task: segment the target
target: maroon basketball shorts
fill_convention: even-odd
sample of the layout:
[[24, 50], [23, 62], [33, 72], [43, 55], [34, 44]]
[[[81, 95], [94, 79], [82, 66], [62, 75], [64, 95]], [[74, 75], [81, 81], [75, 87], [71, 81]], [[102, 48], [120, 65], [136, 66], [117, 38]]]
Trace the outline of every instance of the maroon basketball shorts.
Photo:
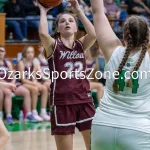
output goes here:
[[77, 127], [79, 131], [82, 131], [91, 129], [91, 125], [93, 117], [95, 113], [95, 109], [93, 103], [91, 102], [89, 103], [80, 104], [68, 105], [62, 105], [54, 106], [51, 112], [51, 127], [52, 135], [65, 135], [74, 134], [75, 132], [75, 127]]

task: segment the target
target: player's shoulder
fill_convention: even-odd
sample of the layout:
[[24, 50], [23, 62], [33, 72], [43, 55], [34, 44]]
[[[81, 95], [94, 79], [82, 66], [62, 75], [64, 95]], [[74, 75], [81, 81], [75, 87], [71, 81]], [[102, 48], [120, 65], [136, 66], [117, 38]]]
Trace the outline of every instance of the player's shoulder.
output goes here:
[[111, 58], [116, 59], [116, 57], [117, 57], [121, 58], [124, 54], [126, 50], [127, 49], [123, 46], [117, 46], [114, 50], [112, 54], [110, 59], [113, 59]]
[[83, 42], [79, 39], [78, 39], [74, 41], [76, 42], [75, 43], [80, 45], [83, 46]]
[[35, 67], [40, 67], [40, 63], [38, 59], [35, 57], [32, 61], [32, 65], [35, 69]]
[[80, 49], [84, 50], [83, 44], [81, 40], [79, 39], [74, 41], [74, 46], [78, 47]]
[[13, 65], [12, 64], [10, 60], [4, 59], [4, 65], [9, 66]]
[[39, 63], [39, 58], [37, 57], [36, 56], [33, 60], [33, 62], [34, 64]]
[[117, 46], [114, 50], [108, 62], [106, 63], [105, 68], [105, 69], [109, 68], [107, 67], [111, 65], [109, 64], [115, 64], [113, 63], [117, 64], [120, 63], [120, 62], [124, 55], [125, 51], [126, 48], [123, 46]]
[[21, 59], [17, 62], [17, 66], [25, 66], [25, 63], [23, 58]]

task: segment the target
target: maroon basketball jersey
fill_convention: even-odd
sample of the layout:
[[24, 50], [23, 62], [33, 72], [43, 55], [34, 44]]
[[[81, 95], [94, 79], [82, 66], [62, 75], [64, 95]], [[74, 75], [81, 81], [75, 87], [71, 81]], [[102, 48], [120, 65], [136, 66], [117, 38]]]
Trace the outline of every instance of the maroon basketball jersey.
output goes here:
[[24, 59], [22, 60], [24, 64], [24, 70], [25, 78], [28, 80], [33, 80], [32, 77], [33, 76], [30, 76], [32, 73], [34, 69], [33, 60], [29, 66], [27, 66], [26, 61]]
[[[87, 103], [92, 101], [91, 93], [90, 89], [89, 82], [86, 78], [86, 65], [84, 52], [82, 43], [78, 40], [74, 41], [72, 49], [66, 47], [60, 39], [56, 39], [54, 49], [52, 56], [48, 57], [48, 62], [50, 71], [51, 81], [52, 81], [51, 86], [51, 95], [50, 93], [51, 99], [51, 105], [63, 105], [74, 104]], [[53, 80], [54, 76], [56, 78], [58, 78]], [[58, 73], [56, 75], [54, 71]], [[81, 76], [83, 77], [81, 80]], [[74, 72], [76, 71], [77, 73]]]
[[37, 59], [39, 60], [41, 69], [45, 76], [48, 77], [49, 73], [49, 68], [47, 60], [46, 62], [44, 61], [38, 56]]
[[[34, 67], [33, 62], [33, 60], [29, 66], [27, 66], [26, 62], [23, 58], [19, 61], [22, 61], [23, 65], [24, 63], [23, 77], [25, 79], [32, 81], [32, 76], [29, 76], [32, 74]], [[17, 76], [16, 83], [17, 85], [21, 85], [22, 83], [21, 78], [20, 80], [20, 76], [19, 79]], [[16, 65], [16, 71], [18, 72], [19, 71], [18, 68], [18, 62]], [[19, 73], [16, 73], [16, 77], [17, 75]]]
[[10, 69], [8, 66], [7, 62], [5, 61], [7, 60], [3, 60], [3, 64], [1, 65], [0, 66], [0, 78], [6, 81], [6, 82], [10, 82], [13, 80], [8, 78], [13, 78], [8, 76], [11, 74]]

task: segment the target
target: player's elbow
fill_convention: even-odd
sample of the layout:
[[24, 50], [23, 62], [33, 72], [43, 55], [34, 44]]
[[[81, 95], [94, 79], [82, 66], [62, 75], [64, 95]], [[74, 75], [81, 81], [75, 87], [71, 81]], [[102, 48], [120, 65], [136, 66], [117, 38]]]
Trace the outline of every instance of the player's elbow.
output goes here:
[[94, 8], [92, 8], [92, 14], [95, 15], [100, 15], [105, 14], [104, 11], [104, 9], [101, 10], [100, 8], [96, 7]]
[[42, 38], [46, 36], [46, 33], [42, 32], [39, 32], [40, 39], [41, 38]]
[[94, 42], [95, 40], [96, 42], [96, 35], [95, 30], [94, 30], [91, 35], [90, 35]]
[[94, 16], [95, 15], [98, 13], [98, 9], [94, 8], [92, 8], [92, 12]]
[[40, 39], [42, 40], [47, 39], [48, 36], [49, 38], [49, 34], [47, 33], [41, 32], [43, 33], [39, 33]]

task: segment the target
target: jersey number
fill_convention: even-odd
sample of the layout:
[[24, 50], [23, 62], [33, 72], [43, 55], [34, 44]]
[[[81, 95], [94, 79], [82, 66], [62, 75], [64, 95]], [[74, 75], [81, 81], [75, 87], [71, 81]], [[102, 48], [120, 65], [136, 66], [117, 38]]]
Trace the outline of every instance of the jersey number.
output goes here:
[[67, 67], [68, 68], [67, 73], [68, 77], [71, 78], [69, 77], [74, 78], [75, 78], [75, 74], [74, 71], [78, 72], [76, 74], [77, 78], [78, 77], [82, 76], [80, 75], [82, 70], [83, 70], [83, 66], [82, 62], [78, 61], [74, 63], [70, 62], [66, 62], [64, 65], [64, 67]]
[[[126, 84], [125, 80], [125, 76], [126, 70], [122, 70], [122, 72], [120, 74], [118, 79], [117, 80], [117, 84], [119, 87], [119, 91], [123, 91]], [[137, 79], [137, 74], [133, 74], [134, 79], [133, 77], [132, 80], [132, 93], [137, 93], [137, 89], [139, 88], [138, 77]]]

